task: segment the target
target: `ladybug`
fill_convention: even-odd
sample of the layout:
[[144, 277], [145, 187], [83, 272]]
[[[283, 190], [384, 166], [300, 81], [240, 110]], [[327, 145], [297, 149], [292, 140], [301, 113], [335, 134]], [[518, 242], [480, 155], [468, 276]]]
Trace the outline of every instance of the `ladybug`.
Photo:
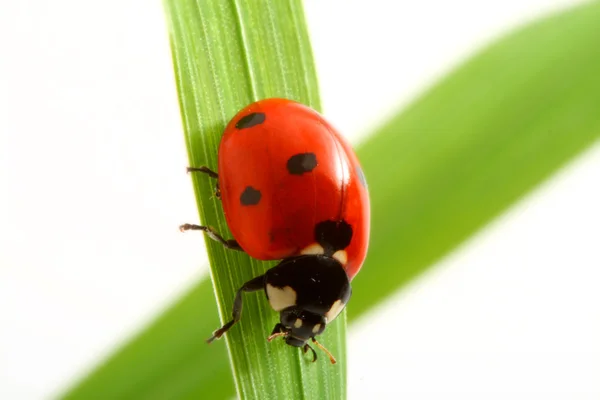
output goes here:
[[314, 362], [317, 358], [315, 350], [308, 344], [309, 340], [327, 353], [332, 363], [336, 360], [316, 339], [344, 308], [351, 296], [351, 281], [359, 271], [366, 256], [369, 238], [370, 207], [366, 180], [358, 160], [350, 145], [320, 114], [305, 105], [286, 99], [272, 98], [253, 103], [240, 111], [228, 124], [221, 139], [218, 156], [218, 173], [206, 167], [187, 168], [217, 179], [217, 194], [221, 199], [226, 220], [234, 239], [226, 240], [210, 227], [188, 224], [182, 225], [181, 230], [200, 230], [230, 249], [242, 251], [259, 260], [281, 260], [274, 268], [242, 285], [235, 296], [232, 320], [216, 331], [208, 342], [221, 337], [241, 318], [243, 293], [263, 290], [272, 308], [280, 314], [280, 320], [267, 340], [282, 336], [289, 345], [312, 351]]

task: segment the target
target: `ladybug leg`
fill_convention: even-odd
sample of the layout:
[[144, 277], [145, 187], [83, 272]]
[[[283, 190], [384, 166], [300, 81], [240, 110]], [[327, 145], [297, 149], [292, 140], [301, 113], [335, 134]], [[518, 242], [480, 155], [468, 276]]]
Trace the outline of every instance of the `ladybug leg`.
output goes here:
[[235, 239], [226, 240], [220, 235], [211, 227], [192, 224], [183, 224], [178, 228], [183, 232], [189, 230], [200, 230], [204, 232], [212, 239], [219, 242], [225, 247], [229, 249], [240, 251], [244, 251]]
[[306, 354], [309, 349], [311, 350], [313, 355], [313, 359], [312, 362], [316, 362], [317, 358], [317, 355], [315, 351], [309, 344], [305, 344], [303, 348], [303, 352]]
[[218, 179], [218, 174], [207, 167], [206, 166], [203, 166], [199, 167], [187, 167], [187, 172], [200, 172], [204, 173], [213, 178]]
[[[205, 166], [200, 166], [202, 167], [187, 167], [187, 171], [188, 173], [193, 172], [201, 172], [206, 174], [212, 178], [217, 179], [218, 179], [218, 173], [212, 170]], [[219, 189], [219, 185], [217, 182], [215, 189], [215, 196], [219, 199], [221, 198], [220, 187]]]
[[265, 281], [265, 276], [261, 275], [247, 282], [237, 291], [233, 306], [233, 310], [232, 315], [233, 319], [214, 332], [212, 336], [208, 340], [207, 338], [207, 343], [210, 343], [216, 339], [218, 339], [226, 332], [236, 323], [240, 320], [241, 316], [243, 303], [242, 300], [242, 292], [251, 292], [258, 291], [264, 289]]

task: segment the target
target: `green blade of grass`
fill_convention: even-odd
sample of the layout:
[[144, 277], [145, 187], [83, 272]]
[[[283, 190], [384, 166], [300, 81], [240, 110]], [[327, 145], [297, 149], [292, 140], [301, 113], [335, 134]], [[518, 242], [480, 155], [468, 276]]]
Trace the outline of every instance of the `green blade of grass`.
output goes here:
[[[372, 205], [372, 240], [367, 263], [353, 283], [354, 291], [349, 307], [350, 318], [354, 319], [429, 266], [600, 137], [600, 55], [597, 44], [600, 40], [600, 3], [591, 3], [534, 24], [496, 43], [465, 64], [379, 130], [358, 151], [369, 180]], [[203, 342], [186, 339], [207, 328], [206, 316], [215, 314], [210, 305], [198, 301], [207, 297], [210, 286], [203, 282], [159, 319], [157, 323], [135, 339], [80, 384], [69, 397], [85, 399], [96, 393], [104, 398], [148, 398], [166, 387], [177, 387], [175, 398], [197, 397], [207, 389], [211, 389], [209, 398], [226, 399], [235, 394], [223, 352], [206, 352]], [[161, 353], [187, 354], [175, 362]], [[139, 382], [143, 390], [137, 391], [131, 381]]]
[[[283, 97], [296, 100], [320, 109], [316, 75], [301, 2], [297, 0], [252, 0], [214, 1], [166, 0], [165, 5], [169, 27], [181, 109], [191, 166], [207, 165], [216, 171], [218, 145], [226, 123], [242, 107], [260, 98]], [[280, 317], [269, 308], [264, 295], [248, 294], [244, 296], [243, 319], [225, 335], [239, 397], [257, 399], [282, 398], [345, 399], [345, 316], [329, 325], [321, 340], [341, 359], [336, 366], [328, 364], [326, 358], [315, 364], [298, 349], [288, 347], [281, 339], [269, 344], [266, 340]], [[222, 321], [230, 320], [235, 294], [242, 284], [263, 273], [273, 264], [250, 259], [247, 255], [224, 249], [222, 245], [207, 239], [211, 273]], [[202, 224], [214, 227], [226, 237], [230, 237], [220, 203], [213, 193], [215, 186], [206, 176], [199, 174], [193, 178]], [[197, 337], [198, 343], [203, 343], [204, 337]]]

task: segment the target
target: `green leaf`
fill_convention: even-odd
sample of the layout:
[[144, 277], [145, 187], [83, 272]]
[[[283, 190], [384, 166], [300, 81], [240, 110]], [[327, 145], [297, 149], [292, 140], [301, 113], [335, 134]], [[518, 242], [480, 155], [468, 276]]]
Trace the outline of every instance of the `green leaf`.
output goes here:
[[449, 76], [406, 110], [379, 129], [376, 139], [365, 143], [359, 153], [370, 184], [373, 236], [367, 263], [353, 283], [354, 298], [348, 308], [350, 320], [356, 318], [458, 245], [576, 155], [591, 145], [600, 135], [600, 3], [592, 3], [537, 22], [489, 47]]
[[[370, 184], [372, 207], [372, 240], [367, 262], [353, 283], [354, 289], [349, 308], [350, 319], [356, 318], [438, 260], [575, 156], [596, 141], [600, 135], [600, 51], [600, 2], [582, 6], [533, 24], [491, 46], [466, 63], [376, 132], [360, 149], [359, 153]], [[176, 304], [149, 329], [136, 338], [71, 392], [70, 398], [140, 398], [160, 397], [160, 393], [174, 394], [163, 398], [201, 397], [226, 399], [234, 394], [230, 376], [223, 360], [223, 354], [207, 350], [205, 344], [193, 338], [209, 328], [205, 318], [214, 314], [213, 305], [204, 302], [210, 287], [203, 281], [192, 293]], [[176, 355], [170, 360], [164, 353]], [[254, 329], [264, 329], [257, 322]]]
[[[165, 5], [169, 23], [176, 76], [190, 162], [192, 166], [207, 166], [216, 171], [218, 145], [225, 126], [234, 114], [252, 101], [268, 97], [286, 97], [319, 109], [318, 87], [301, 1], [212, 1], [166, 0]], [[278, 321], [278, 315], [271, 310], [264, 296], [245, 293], [243, 319], [225, 335], [238, 392], [241, 398], [345, 398], [345, 317], [329, 325], [321, 339], [341, 361], [334, 367], [325, 356], [318, 364], [312, 364], [311, 354], [305, 355], [299, 349], [289, 348], [282, 339], [269, 344], [266, 339]], [[222, 321], [230, 320], [235, 294], [244, 282], [263, 274], [273, 264], [253, 260], [244, 254], [224, 249], [222, 245], [207, 239], [211, 273]], [[214, 195], [215, 184], [204, 174], [195, 174], [194, 185], [203, 224], [214, 227], [226, 237], [230, 237], [220, 203]]]
[[179, 301], [177, 307], [163, 314], [132, 342], [118, 351], [118, 357], [110, 359], [65, 396], [66, 399], [143, 399], [152, 400], [195, 398], [216, 399], [230, 397], [234, 394], [234, 384], [225, 346], [221, 343], [209, 346], [203, 340], [220, 324], [215, 303], [211, 280], [205, 279]]

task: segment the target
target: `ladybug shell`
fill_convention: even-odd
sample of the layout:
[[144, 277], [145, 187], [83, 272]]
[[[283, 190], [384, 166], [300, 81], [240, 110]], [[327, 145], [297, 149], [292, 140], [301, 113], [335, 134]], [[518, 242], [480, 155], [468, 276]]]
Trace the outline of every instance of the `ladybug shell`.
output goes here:
[[350, 279], [358, 273], [366, 256], [369, 237], [369, 223], [370, 213], [368, 193], [363, 173], [357, 158], [351, 147], [335, 129], [317, 112], [299, 103], [283, 99], [268, 99], [253, 103], [239, 112], [227, 126], [220, 144], [218, 166], [220, 191], [227, 223], [235, 239], [250, 256], [262, 260], [282, 259], [305, 253], [318, 253], [319, 246], [314, 235], [317, 223], [325, 221], [346, 222], [353, 229], [350, 243], [338, 257]]

